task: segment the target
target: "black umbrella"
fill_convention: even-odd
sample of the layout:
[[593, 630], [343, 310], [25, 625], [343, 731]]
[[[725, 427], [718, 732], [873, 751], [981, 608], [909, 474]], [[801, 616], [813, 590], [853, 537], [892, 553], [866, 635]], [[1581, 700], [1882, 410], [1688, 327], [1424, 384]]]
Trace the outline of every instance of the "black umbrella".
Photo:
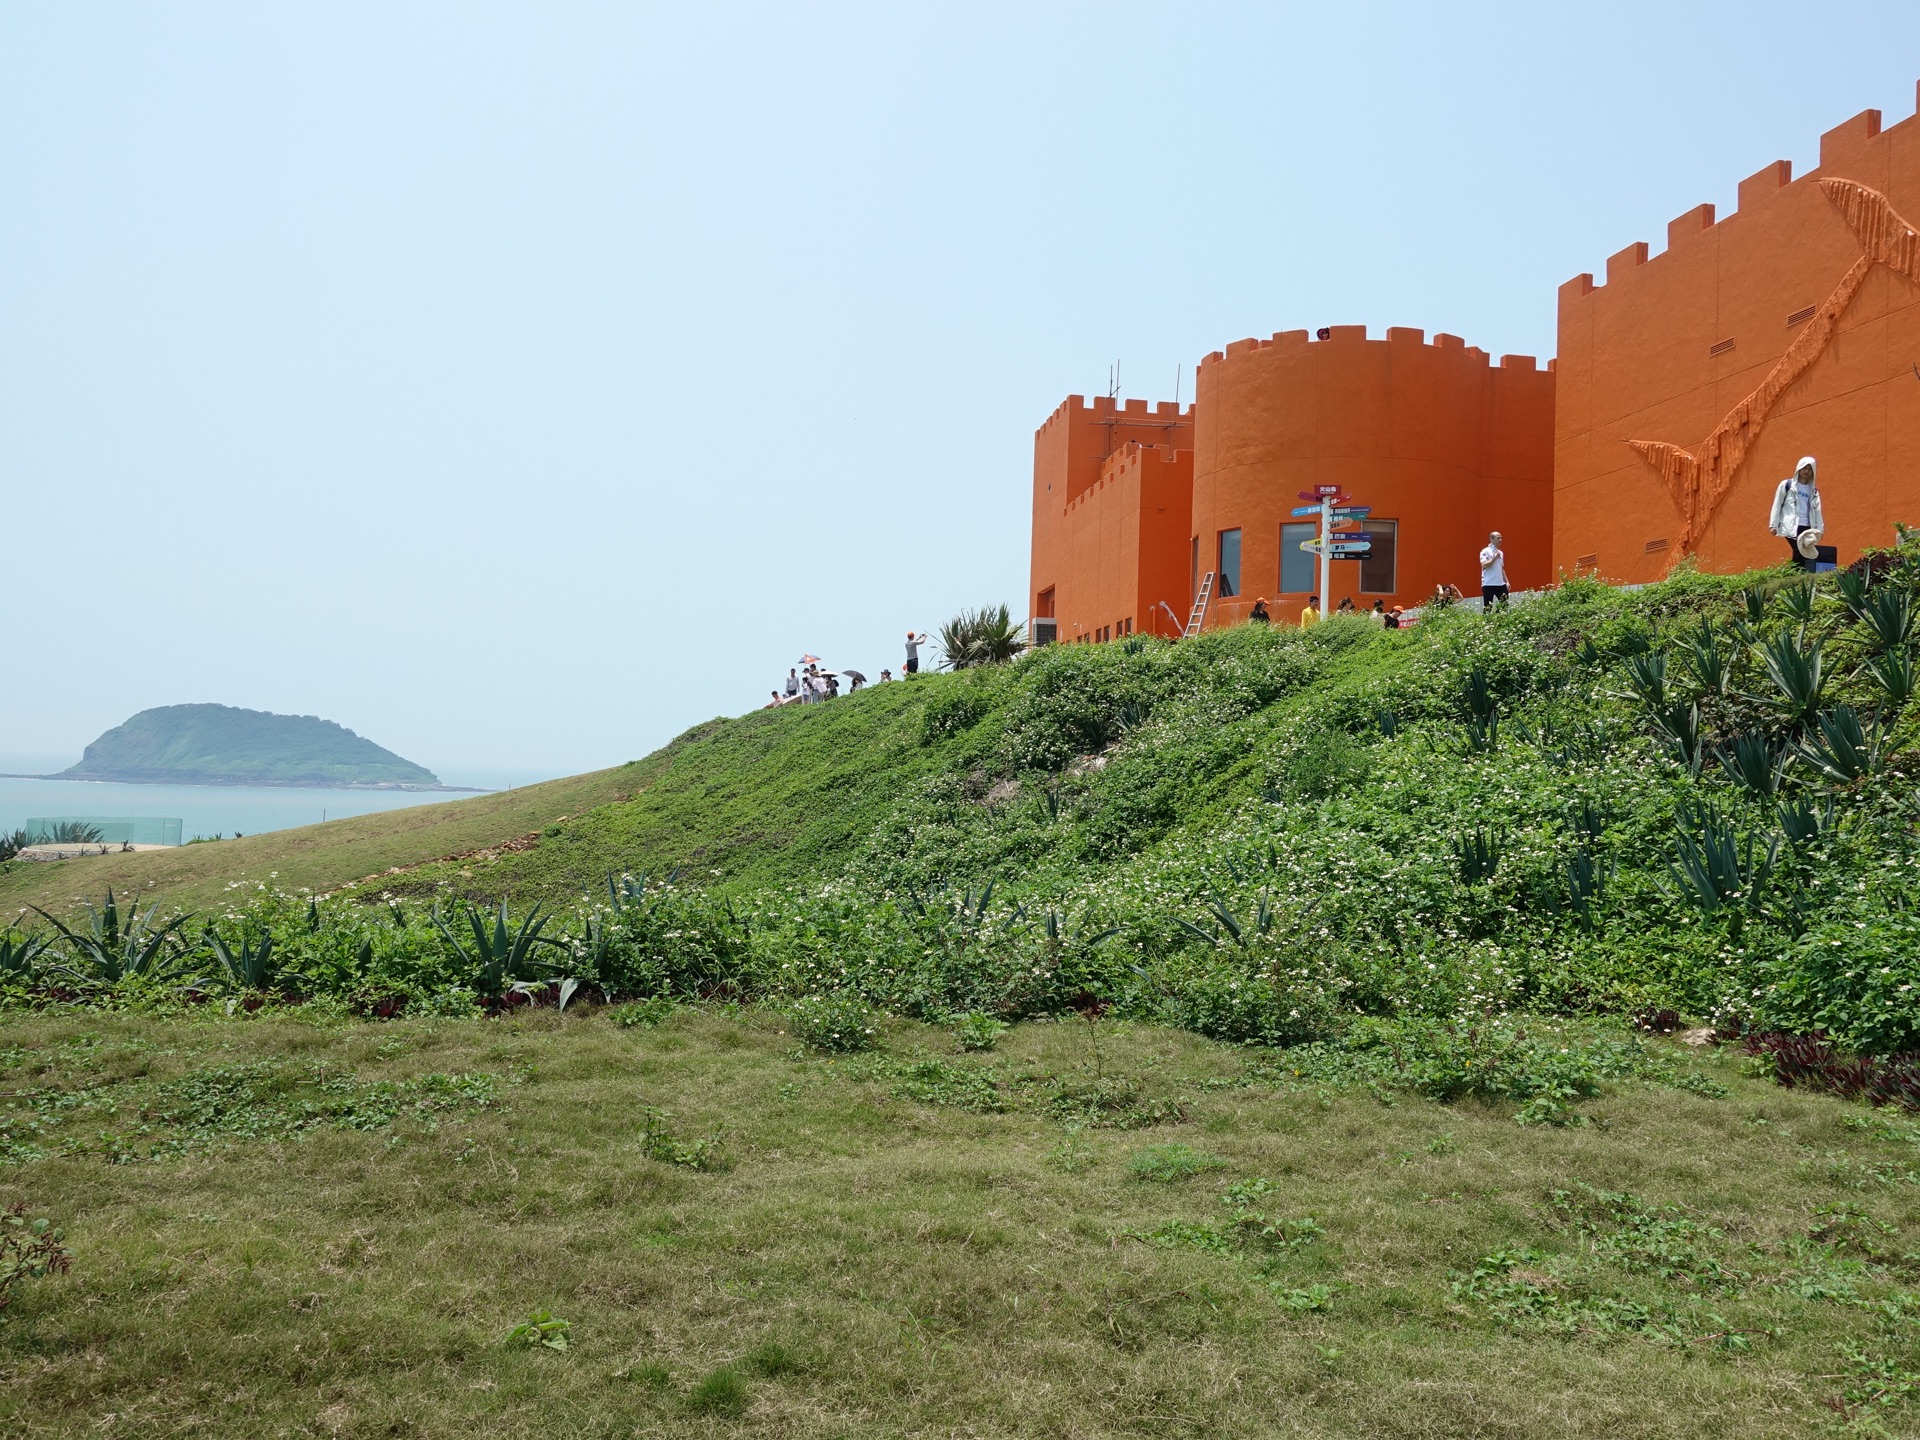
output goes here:
[[862, 673], [855, 670], [848, 669], [842, 672], [845, 676], [852, 680], [863, 684], [867, 683], [867, 678]]

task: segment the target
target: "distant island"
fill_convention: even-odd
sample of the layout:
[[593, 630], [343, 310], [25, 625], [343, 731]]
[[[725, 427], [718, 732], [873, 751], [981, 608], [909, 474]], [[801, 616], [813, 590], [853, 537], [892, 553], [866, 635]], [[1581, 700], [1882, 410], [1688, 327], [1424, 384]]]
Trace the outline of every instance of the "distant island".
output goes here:
[[50, 778], [123, 782], [402, 789], [444, 789], [436, 775], [336, 723], [313, 716], [281, 715], [215, 704], [184, 704], [145, 709], [88, 744], [80, 763]]

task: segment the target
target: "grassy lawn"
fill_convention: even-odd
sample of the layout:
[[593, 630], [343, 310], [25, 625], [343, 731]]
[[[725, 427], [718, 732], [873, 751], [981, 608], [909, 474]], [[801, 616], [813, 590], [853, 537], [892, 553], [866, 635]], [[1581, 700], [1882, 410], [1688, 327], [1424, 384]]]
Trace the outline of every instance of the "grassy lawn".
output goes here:
[[[1842, 1420], [1828, 1400], [1886, 1392], [1876, 1423], [1912, 1434], [1916, 1417], [1899, 1398], [1920, 1361], [1910, 1281], [1920, 1245], [1920, 1131], [1899, 1118], [1746, 1078], [1731, 1053], [1700, 1060], [1725, 1097], [1622, 1084], [1587, 1104], [1580, 1128], [1519, 1126], [1508, 1109], [1328, 1089], [1290, 1079], [1284, 1053], [1238, 1051], [1169, 1029], [1065, 1020], [1018, 1025], [991, 1054], [960, 1054], [946, 1031], [890, 1020], [879, 1053], [830, 1059], [800, 1052], [773, 1011], [685, 1009], [627, 1028], [611, 1012], [523, 1013], [507, 1021], [12, 1015], [0, 1019], [0, 1192], [66, 1224], [72, 1274], [23, 1282], [0, 1338], [0, 1431], [10, 1436], [1247, 1435], [1802, 1436]], [[541, 1310], [569, 1322], [566, 1350], [503, 1343], [515, 1323]]]

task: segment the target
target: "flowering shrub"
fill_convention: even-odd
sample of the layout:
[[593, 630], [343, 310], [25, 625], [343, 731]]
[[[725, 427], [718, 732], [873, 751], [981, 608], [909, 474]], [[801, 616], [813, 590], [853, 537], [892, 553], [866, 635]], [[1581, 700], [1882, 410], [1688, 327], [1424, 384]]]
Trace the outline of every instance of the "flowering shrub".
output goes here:
[[791, 1032], [810, 1048], [824, 1052], [853, 1053], [868, 1050], [876, 1043], [879, 1033], [876, 1018], [857, 997], [842, 992], [803, 996], [788, 1007], [787, 1016]]

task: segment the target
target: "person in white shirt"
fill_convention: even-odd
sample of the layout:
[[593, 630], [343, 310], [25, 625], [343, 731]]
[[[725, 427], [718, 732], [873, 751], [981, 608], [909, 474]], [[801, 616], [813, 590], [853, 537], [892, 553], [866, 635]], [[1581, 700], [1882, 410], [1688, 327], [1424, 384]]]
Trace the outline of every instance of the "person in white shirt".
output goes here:
[[801, 687], [800, 681], [796, 669], [790, 668], [789, 675], [786, 679], [784, 689], [785, 695], [789, 701], [796, 699], [799, 695]]
[[1490, 533], [1489, 542], [1479, 554], [1483, 611], [1492, 609], [1495, 604], [1506, 605], [1509, 599], [1509, 587], [1504, 565], [1505, 559], [1501, 533], [1496, 531]]
[[[1794, 562], [1804, 570], [1814, 570], [1818, 556], [1818, 542], [1824, 531], [1824, 521], [1817, 483], [1817, 465], [1814, 457], [1804, 456], [1797, 464], [1795, 474], [1778, 482], [1770, 515], [1770, 532], [1789, 543]], [[1802, 536], [1810, 533], [1812, 538], [1803, 545]]]

